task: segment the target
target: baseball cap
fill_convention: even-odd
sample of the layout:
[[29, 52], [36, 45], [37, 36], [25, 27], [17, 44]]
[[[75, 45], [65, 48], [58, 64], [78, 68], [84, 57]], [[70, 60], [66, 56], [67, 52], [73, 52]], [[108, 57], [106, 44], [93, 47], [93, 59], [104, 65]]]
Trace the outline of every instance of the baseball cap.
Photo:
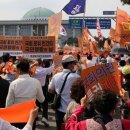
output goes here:
[[128, 65], [127, 65], [123, 67], [122, 70], [122, 74], [126, 75], [129, 74], [130, 74], [130, 66]]
[[62, 63], [75, 61], [76, 62], [78, 61], [71, 55], [64, 55], [62, 59]]

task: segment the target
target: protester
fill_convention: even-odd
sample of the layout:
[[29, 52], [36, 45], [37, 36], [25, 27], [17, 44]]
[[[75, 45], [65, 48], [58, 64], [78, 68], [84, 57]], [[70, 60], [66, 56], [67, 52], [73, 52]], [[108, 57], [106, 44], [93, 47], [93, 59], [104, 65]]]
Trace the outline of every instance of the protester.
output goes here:
[[11, 82], [16, 79], [15, 67], [14, 66], [13, 61], [13, 57], [11, 57], [9, 53], [4, 53], [6, 54], [2, 54], [4, 55], [2, 56], [4, 64], [2, 68], [2, 72], [4, 73], [4, 79], [9, 80], [7, 81]]
[[63, 90], [61, 94], [61, 106], [55, 111], [56, 113], [56, 123], [58, 130], [62, 129], [61, 128], [61, 124], [63, 123], [63, 119], [66, 112], [66, 111], [68, 104], [73, 100], [70, 97], [70, 88], [72, 85], [72, 84], [76, 78], [80, 77], [76, 72], [72, 72], [74, 71], [74, 66], [76, 65], [76, 61], [72, 55], [65, 55], [64, 57], [63, 55], [62, 61], [63, 71], [58, 73], [53, 76], [51, 81], [49, 85], [48, 91], [51, 93], [55, 93], [55, 91], [58, 95], [60, 91], [63, 84], [65, 78], [68, 73], [71, 73], [69, 74], [67, 79]]
[[5, 79], [3, 79], [0, 75], [0, 108], [4, 108], [6, 103], [6, 100], [9, 88], [10, 83]]
[[111, 63], [113, 60], [111, 55], [109, 53], [107, 57], [106, 60], [107, 58], [107, 63]]
[[101, 64], [103, 64], [107, 63], [107, 59], [105, 58], [101, 58]]
[[48, 65], [48, 68], [43, 67], [43, 64], [42, 59], [37, 59], [38, 65], [36, 67], [35, 71], [33, 75], [33, 77], [39, 80], [41, 84], [43, 93], [45, 97], [45, 100], [43, 104], [42, 105], [43, 112], [42, 113], [42, 122], [46, 125], [44, 126], [49, 126], [47, 119], [48, 121], [48, 94], [47, 96], [48, 88], [48, 84], [46, 84], [46, 78], [49, 73], [50, 75], [54, 67], [54, 64], [53, 64], [49, 67]]
[[80, 103], [80, 99], [85, 96], [85, 89], [83, 84], [81, 78], [77, 78], [73, 83], [71, 88], [70, 91], [70, 96], [72, 99], [72, 100], [69, 104], [67, 108], [67, 110], [64, 118], [65, 122], [67, 121], [70, 116], [71, 116], [73, 112], [77, 107]]
[[43, 93], [42, 92], [41, 84], [40, 83], [37, 79], [30, 77], [28, 73], [29, 73], [29, 62], [27, 61], [20, 61], [17, 65], [17, 72], [19, 76], [18, 79], [14, 80], [10, 85], [9, 90], [6, 101], [6, 106], [9, 106], [19, 103], [29, 100], [33, 99], [36, 100], [36, 98], [39, 102], [43, 103], [45, 98], [44, 97]]
[[[114, 130], [129, 130], [130, 128], [130, 120], [116, 119], [113, 118], [114, 111], [118, 102], [118, 100], [117, 95], [113, 92], [109, 90], [102, 90], [98, 92], [94, 95], [93, 102], [95, 109], [95, 110], [97, 113], [98, 114], [94, 117], [90, 119], [87, 119], [83, 121], [78, 122], [78, 119], [80, 115], [84, 112], [85, 108], [87, 105], [87, 100], [86, 96], [81, 99], [81, 106], [80, 106], [76, 109], [72, 115], [68, 120], [65, 126], [65, 130], [105, 130], [109, 129]], [[129, 106], [130, 108], [130, 105]]]
[[[40, 102], [43, 103], [45, 99], [44, 94], [43, 96], [41, 85], [39, 81], [37, 79], [30, 77], [29, 72], [29, 62], [25, 60], [23, 60], [19, 62], [16, 67], [17, 67], [17, 74], [19, 75], [17, 79], [12, 82], [11, 83], [9, 87], [9, 90], [6, 101], [6, 107], [14, 105], [19, 103], [24, 102], [28, 100], [34, 99], [35, 101], [36, 99]], [[23, 123], [16, 125], [20, 128], [25, 125], [24, 123], [22, 124]], [[35, 123], [33, 129], [34, 130], [35, 130]]]
[[126, 61], [124, 60], [120, 60], [119, 63], [119, 67], [117, 68], [121, 71], [119, 72], [122, 72], [122, 68], [126, 65]]
[[122, 87], [127, 91], [128, 91], [130, 97], [130, 66], [128, 65], [127, 65], [122, 68], [122, 72], [124, 80], [123, 85]]
[[[29, 119], [27, 123], [22, 130], [32, 130], [32, 127], [36, 117], [38, 116], [38, 108], [37, 107], [31, 111], [30, 114]], [[0, 130], [21, 130], [13, 126], [8, 122], [1, 119], [0, 120]]]
[[95, 64], [92, 60], [93, 57], [91, 53], [90, 53], [88, 54], [87, 55], [87, 60], [86, 61], [87, 67], [91, 67], [96, 65]]

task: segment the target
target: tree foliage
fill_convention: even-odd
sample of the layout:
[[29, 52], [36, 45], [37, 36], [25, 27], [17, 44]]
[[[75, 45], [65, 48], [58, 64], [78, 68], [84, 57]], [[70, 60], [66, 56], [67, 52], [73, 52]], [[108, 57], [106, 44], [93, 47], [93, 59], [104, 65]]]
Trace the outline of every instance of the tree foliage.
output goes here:
[[120, 1], [124, 4], [126, 4], [130, 5], [130, 0], [122, 0]]

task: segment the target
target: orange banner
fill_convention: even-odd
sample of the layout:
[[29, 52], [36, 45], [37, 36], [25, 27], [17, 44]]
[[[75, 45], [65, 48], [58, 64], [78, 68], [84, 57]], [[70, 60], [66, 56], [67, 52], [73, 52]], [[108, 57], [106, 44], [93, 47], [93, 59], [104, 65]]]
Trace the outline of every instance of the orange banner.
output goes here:
[[82, 41], [83, 43], [82, 38], [78, 37], [78, 47], [81, 47], [82, 45]]
[[119, 95], [121, 88], [120, 81], [119, 72], [118, 68], [117, 63], [113, 62], [114, 63], [111, 63], [99, 65], [85, 69], [86, 70], [82, 70], [81, 75], [82, 79], [86, 89], [86, 94], [89, 101], [91, 101], [93, 97], [94, 93], [96, 93], [98, 90], [107, 89], [111, 90], [115, 92]]
[[0, 51], [4, 51], [2, 50], [7, 51], [21, 51], [22, 47], [22, 38], [20, 37], [9, 37], [5, 36], [7, 37], [3, 36], [0, 36]]
[[82, 44], [84, 45], [88, 44], [88, 31], [87, 30], [89, 29], [83, 29], [82, 32]]
[[90, 51], [92, 52], [93, 56], [96, 54], [98, 54], [98, 43], [97, 45], [96, 41], [94, 41], [90, 43]]
[[120, 43], [125, 44], [126, 40], [125, 41], [124, 37], [122, 37], [118, 34], [117, 34], [115, 29], [111, 28], [110, 31], [109, 36], [110, 34], [111, 39], [115, 42], [116, 42]]
[[53, 62], [54, 60], [55, 67], [61, 66], [62, 64], [62, 59], [63, 55], [57, 55], [53, 57]]
[[55, 36], [56, 38], [56, 46], [55, 46], [57, 51], [58, 47], [58, 36], [60, 32], [61, 23], [62, 19], [62, 12], [60, 12], [58, 13], [53, 15], [48, 18], [48, 36]]
[[2, 118], [2, 119], [7, 121], [11, 123], [26, 123], [28, 121], [30, 113], [31, 110], [35, 108], [36, 105], [35, 102], [36, 101], [30, 100], [29, 101], [17, 104], [18, 105], [8, 107], [6, 108], [0, 108], [0, 118]]
[[122, 39], [126, 42], [130, 42], [130, 17], [125, 11], [118, 9], [117, 8], [117, 12], [116, 27], [116, 32], [120, 37]]
[[57, 40], [58, 38], [58, 37], [60, 30], [61, 23], [62, 17], [62, 12], [60, 12], [58, 13], [53, 15], [49, 17], [48, 22], [48, 36], [55, 36]]
[[105, 50], [110, 52], [111, 50], [111, 49], [110, 45], [109, 45], [107, 40], [105, 40], [104, 44], [104, 48]]
[[53, 36], [43, 37], [41, 36], [37, 37], [39, 36], [34, 37], [28, 36], [23, 36], [22, 38], [23, 42], [23, 46], [22, 49], [23, 53], [38, 53], [36, 54], [41, 53], [55, 53], [55, 37]]

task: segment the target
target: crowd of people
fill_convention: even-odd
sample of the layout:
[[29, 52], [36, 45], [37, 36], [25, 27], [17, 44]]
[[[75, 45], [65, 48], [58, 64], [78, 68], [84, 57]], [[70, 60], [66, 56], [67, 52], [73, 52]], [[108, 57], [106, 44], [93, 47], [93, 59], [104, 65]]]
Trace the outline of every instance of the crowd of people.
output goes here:
[[[63, 55], [61, 60], [61, 64], [62, 68], [54, 74], [55, 66], [53, 60], [35, 59], [31, 59], [23, 57], [12, 57], [7, 53], [3, 54], [1, 61], [0, 68], [1, 75], [0, 80], [0, 108], [12, 106], [32, 99], [35, 100], [38, 107], [31, 111], [29, 119], [27, 123], [16, 124], [14, 125], [20, 129], [27, 130], [35, 130], [38, 112], [42, 112], [42, 117], [41, 121], [45, 127], [49, 127], [48, 118], [48, 104], [52, 102], [55, 94], [60, 94], [61, 96], [60, 105], [55, 111], [56, 124], [57, 130], [120, 130], [130, 130], [130, 104], [129, 100], [130, 92], [130, 85], [129, 87], [130, 79], [130, 59], [129, 55], [113, 55], [109, 53], [104, 53], [100, 55], [93, 56], [91, 52], [86, 55], [83, 60], [79, 52], [76, 59], [72, 54], [66, 54], [64, 55], [60, 51], [60, 55]], [[85, 88], [83, 82], [81, 78], [81, 70], [87, 68], [101, 64], [110, 63], [112, 62], [116, 62], [120, 73], [120, 81], [122, 89], [120, 96], [109, 90], [101, 90], [95, 94], [92, 101], [89, 103], [85, 95]], [[15, 130], [16, 128], [5, 121], [0, 120], [0, 130]], [[116, 109], [119, 109], [120, 113], [118, 117], [120, 116], [119, 120], [115, 118], [116, 113]]]

